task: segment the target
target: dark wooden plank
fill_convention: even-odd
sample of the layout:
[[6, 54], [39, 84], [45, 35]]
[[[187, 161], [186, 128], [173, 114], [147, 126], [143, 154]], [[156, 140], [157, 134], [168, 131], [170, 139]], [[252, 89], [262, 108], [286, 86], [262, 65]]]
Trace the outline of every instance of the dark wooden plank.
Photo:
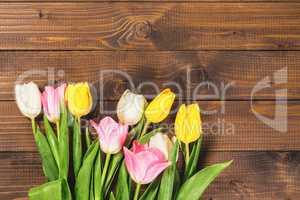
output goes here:
[[119, 49], [189, 50], [202, 49], [222, 49], [251, 50], [255, 49], [266, 50], [300, 49], [300, 3], [178, 3], [157, 3], [149, 2], [123, 3], [117, 2], [95, 3], [4, 3], [0, 4], [0, 49]]
[[24, 153], [20, 152], [20, 153], [5, 152], [0, 154], [0, 163], [1, 161], [0, 170], [0, 177], [1, 175], [0, 184], [0, 199], [7, 200], [17, 199], [20, 200], [23, 196], [25, 200], [25, 198], [29, 189], [33, 186], [38, 185], [42, 183], [47, 180], [43, 177], [43, 173], [40, 158], [38, 153], [30, 153], [32, 152]]
[[270, 2], [281, 2], [279, 3], [286, 2], [299, 2], [296, 0], [43, 0], [45, 1], [39, 0], [1, 0], [1, 2], [7, 2], [11, 3], [18, 2], [60, 2], [64, 3], [67, 2], [142, 2], [161, 2], [205, 2], [210, 2], [214, 3], [216, 2], [221, 3], [225, 3], [229, 2], [231, 3], [235, 2], [239, 3], [243, 3], [248, 2], [246, 3], [253, 2], [265, 2], [263, 3]]
[[[274, 118], [275, 102], [271, 101], [257, 101], [253, 102], [253, 109], [248, 101], [231, 101], [227, 102], [213, 101], [200, 101], [199, 104], [202, 110], [203, 116], [203, 127], [205, 139], [205, 147], [212, 151], [233, 150], [239, 151], [256, 150], [278, 150], [283, 151], [296, 150], [300, 150], [300, 143], [299, 136], [300, 128], [299, 124], [300, 118], [300, 102], [296, 101], [289, 101], [287, 108], [287, 122], [288, 130], [285, 132], [280, 132], [276, 127], [272, 128], [264, 123], [256, 117], [253, 111], [254, 110], [261, 115], [270, 118]], [[35, 151], [36, 149], [32, 135], [30, 121], [20, 114], [14, 102], [6, 102], [0, 101], [0, 151]], [[108, 114], [115, 115], [111, 112], [115, 111], [116, 102], [103, 102], [102, 107], [106, 109], [100, 110], [100, 105], [88, 118], [101, 117]], [[278, 113], [277, 117], [278, 121], [276, 123], [282, 126], [284, 125], [284, 111]], [[170, 129], [172, 130], [172, 124], [174, 120], [174, 113], [166, 120], [167, 124], [171, 125]], [[284, 106], [284, 104], [278, 102], [278, 106]], [[175, 105], [173, 111], [175, 113], [177, 107]]]
[[[179, 51], [171, 52], [167, 51], [157, 52], [123, 51], [119, 52], [101, 51], [84, 52], [72, 51], [55, 52], [47, 51], [25, 51], [21, 52], [3, 51], [0, 55], [0, 100], [14, 100], [14, 86], [16, 82], [36, 81], [41, 86], [54, 81], [87, 81], [94, 85], [98, 96], [102, 100], [117, 100], [126, 88], [131, 88], [144, 94], [151, 98], [160, 90], [166, 87], [171, 87], [177, 94], [178, 98], [187, 99], [216, 100], [223, 99], [227, 100], [238, 99], [273, 99], [277, 98], [300, 99], [300, 51], [199, 51], [191, 52]], [[270, 78], [270, 86], [252, 94], [253, 89], [266, 77]], [[277, 71], [287, 69], [287, 77]], [[286, 92], [278, 93], [278, 89], [286, 89]]]
[[299, 198], [300, 194], [299, 186], [300, 182], [299, 177], [300, 177], [299, 172], [300, 156], [299, 152], [236, 152], [232, 153], [224, 152], [215, 152], [202, 155], [202, 158], [207, 161], [203, 164], [220, 162], [226, 160], [234, 159], [234, 164], [214, 182], [204, 195], [203, 200], [239, 200], [243, 199], [252, 200], [281, 200], [285, 199], [296, 200]]
[[[299, 168], [300, 164], [300, 152], [295, 152], [203, 152], [201, 155], [201, 167], [222, 161], [234, 159], [233, 165], [224, 172], [209, 188], [202, 199], [205, 200], [239, 200], [243, 199], [252, 200], [278, 200], [287, 199], [294, 200], [298, 199], [300, 192]], [[4, 153], [0, 153], [1, 168], [0, 173], [1, 177], [0, 182], [0, 199], [11, 200], [9, 199], [25, 198], [28, 189], [34, 185], [41, 184], [44, 180], [41, 168], [38, 164], [40, 163], [39, 156], [35, 153]]]

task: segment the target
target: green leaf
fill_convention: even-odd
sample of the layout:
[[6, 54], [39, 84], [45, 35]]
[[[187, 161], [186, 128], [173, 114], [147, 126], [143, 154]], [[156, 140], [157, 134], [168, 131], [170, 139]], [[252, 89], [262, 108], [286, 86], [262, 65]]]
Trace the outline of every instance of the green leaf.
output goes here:
[[89, 199], [91, 200], [95, 200], [94, 189], [94, 166], [91, 171], [90, 187], [90, 191], [89, 194], [90, 192]]
[[55, 160], [58, 167], [59, 169], [60, 167], [60, 163], [59, 165], [60, 160], [59, 156], [58, 141], [56, 136], [45, 114], [43, 117], [45, 132], [50, 148]]
[[114, 177], [118, 170], [120, 165], [121, 165], [121, 160], [123, 159], [123, 155], [122, 153], [118, 153], [118, 154], [113, 155], [112, 159], [111, 159], [108, 171], [104, 185], [105, 196], [107, 194], [108, 194], [109, 189]]
[[115, 197], [112, 191], [110, 194], [109, 200], [115, 200]]
[[185, 174], [184, 176], [185, 180], [186, 180], [192, 176], [196, 172], [198, 163], [199, 161], [200, 152], [201, 148], [202, 141], [202, 137], [198, 139], [196, 144], [193, 145], [193, 147], [191, 155], [188, 163], [185, 168]]
[[94, 170], [94, 199], [96, 200], [100, 200], [101, 198], [101, 196], [100, 187], [99, 187], [101, 183], [101, 178], [102, 170], [101, 165], [102, 167], [102, 153], [103, 152], [99, 151], [98, 152], [95, 163]]
[[186, 200], [188, 196], [188, 200], [199, 200], [205, 190], [214, 179], [225, 169], [234, 161], [229, 161], [227, 162], [213, 165], [205, 168], [197, 173], [186, 181], [182, 186], [179, 191], [178, 195], [176, 199], [179, 200]]
[[75, 192], [76, 200], [87, 200], [89, 199], [90, 185], [90, 180], [93, 167], [95, 159], [97, 155], [99, 148], [99, 143], [97, 142], [90, 146], [89, 154], [88, 154], [83, 162], [82, 167], [81, 167], [76, 180], [75, 187]]
[[60, 135], [58, 139], [59, 146], [60, 160], [60, 178], [68, 179], [69, 165], [69, 139], [68, 120], [68, 114], [66, 109], [64, 105], [63, 106], [62, 104], [61, 109], [60, 124], [59, 129], [60, 127]]
[[[62, 193], [61, 195], [62, 189], [61, 184], [61, 180], [57, 180], [55, 181], [49, 182], [34, 188], [30, 189], [28, 196], [30, 200], [46, 200], [50, 199], [55, 200], [62, 200]], [[57, 195], [54, 195], [55, 194]]]
[[156, 129], [155, 129], [148, 133], [144, 135], [140, 138], [139, 139], [139, 143], [144, 144], [148, 143], [151, 137], [158, 133], [159, 132], [161, 132], [163, 128], [161, 127]]
[[59, 171], [55, 160], [53, 155], [51, 151], [51, 149], [45, 136], [43, 135], [38, 127], [36, 127], [34, 132], [34, 136], [36, 144], [42, 160], [42, 165], [45, 176], [47, 177], [49, 181], [53, 181], [57, 179], [58, 179]]
[[171, 156], [170, 154], [170, 159], [172, 163], [163, 173], [159, 190], [158, 199], [159, 200], [172, 200], [173, 190], [176, 174], [176, 169], [177, 171], [176, 165], [177, 167], [177, 162], [179, 147], [179, 143], [177, 139], [172, 149]]
[[[84, 155], [83, 160], [82, 158], [83, 162], [87, 157], [93, 150], [94, 149], [89, 147]], [[92, 143], [91, 147], [92, 146], [96, 145], [97, 142], [98, 144], [98, 140], [96, 140]]]
[[31, 189], [30, 190], [28, 194], [29, 200], [50, 200], [48, 199], [55, 200], [72, 200], [71, 194], [67, 183], [64, 179], [60, 179], [55, 181], [49, 182]]
[[120, 169], [118, 176], [116, 188], [116, 199], [119, 200], [130, 200], [130, 191], [128, 182], [130, 178], [126, 169], [126, 167], [124, 161], [123, 161], [121, 166]]
[[175, 179], [174, 182], [173, 195], [173, 199], [175, 199], [179, 190], [179, 189], [181, 185], [180, 175], [178, 169], [176, 169]]
[[62, 191], [63, 197], [62, 199], [68, 200], [72, 200], [72, 196], [69, 185], [66, 179], [61, 179], [62, 181]]
[[156, 198], [154, 197], [156, 197], [159, 186], [159, 182], [157, 178], [156, 180], [155, 180], [150, 184], [142, 195], [139, 199], [140, 200], [152, 200]]
[[78, 120], [75, 120], [73, 126], [73, 164], [75, 177], [77, 177], [81, 166], [82, 160], [82, 147], [81, 130], [80, 125]]
[[137, 134], [140, 134], [143, 128], [145, 121], [145, 117], [143, 116], [137, 125], [132, 128], [128, 134], [126, 142], [126, 145], [124, 146], [129, 146], [134, 138], [137, 138], [135, 137], [139, 135]]

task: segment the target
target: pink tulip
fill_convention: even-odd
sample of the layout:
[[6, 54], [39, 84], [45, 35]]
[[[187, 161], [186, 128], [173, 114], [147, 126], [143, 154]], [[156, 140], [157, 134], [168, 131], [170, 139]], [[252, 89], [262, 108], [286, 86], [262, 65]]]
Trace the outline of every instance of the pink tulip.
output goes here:
[[142, 145], [134, 141], [133, 144], [133, 151], [128, 150], [126, 147], [124, 147], [125, 163], [128, 171], [131, 177], [136, 183], [141, 184], [147, 184], [151, 182], [163, 171], [171, 164], [165, 157], [164, 155], [159, 149], [155, 148], [151, 148], [147, 145]]
[[105, 117], [97, 124], [93, 121], [91, 121], [91, 125], [95, 128], [99, 137], [100, 145], [102, 151], [108, 154], [115, 154], [119, 152], [122, 148], [126, 139], [128, 132], [128, 127], [127, 125], [123, 125], [116, 122], [110, 117]]
[[60, 103], [63, 99], [64, 97], [64, 93], [66, 86], [66, 84], [62, 84], [62, 85], [56, 88], [55, 88], [51, 86], [46, 86], [44, 91], [41, 96], [41, 99], [44, 111], [48, 119], [52, 122], [56, 122], [59, 120], [60, 116]]

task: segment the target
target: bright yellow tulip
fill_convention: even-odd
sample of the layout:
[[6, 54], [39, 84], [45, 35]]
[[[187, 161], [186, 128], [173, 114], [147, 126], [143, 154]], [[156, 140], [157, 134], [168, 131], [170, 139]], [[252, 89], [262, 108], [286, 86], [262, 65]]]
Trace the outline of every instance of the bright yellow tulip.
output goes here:
[[177, 138], [181, 141], [186, 144], [188, 144], [195, 141], [199, 138], [202, 133], [201, 126], [200, 110], [198, 104], [192, 104], [187, 106], [183, 104], [184, 105], [181, 105], [178, 112], [176, 116], [175, 125], [175, 133]]
[[75, 116], [79, 118], [89, 113], [92, 107], [93, 102], [92, 101], [92, 95], [91, 95], [89, 86], [87, 82], [84, 83], [70, 84], [69, 84], [66, 90], [66, 93], [65, 98], [67, 101], [70, 112]]
[[175, 94], [169, 89], [165, 89], [157, 96], [153, 99], [147, 107], [145, 111], [145, 115], [148, 122], [154, 123], [158, 123], [165, 119], [168, 115], [171, 109], [173, 103], [175, 99]]

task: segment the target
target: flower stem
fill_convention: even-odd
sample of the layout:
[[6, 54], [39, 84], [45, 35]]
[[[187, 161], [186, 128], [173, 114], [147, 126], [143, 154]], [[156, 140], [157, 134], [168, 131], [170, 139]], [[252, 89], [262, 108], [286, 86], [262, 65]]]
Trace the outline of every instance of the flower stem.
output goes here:
[[105, 188], [103, 188], [105, 184], [104, 184], [107, 172], [108, 169], [111, 156], [111, 154], [106, 154], [105, 164], [104, 165], [103, 172], [101, 178], [100, 187], [101, 195], [103, 195], [103, 189]]
[[185, 143], [186, 151], [186, 165], [187, 165], [190, 158], [189, 145], [188, 143]]
[[79, 127], [80, 133], [81, 131], [81, 117], [77, 117], [77, 119]]
[[35, 134], [36, 130], [36, 123], [34, 118], [31, 119], [33, 133]]
[[57, 133], [58, 141], [60, 141], [60, 126], [59, 121], [56, 121], [56, 125]]
[[86, 138], [86, 142], [87, 148], [91, 145], [91, 140], [89, 134], [89, 129], [90, 128], [86, 127], [85, 134]]
[[147, 119], [145, 123], [145, 124], [141, 133], [140, 137], [142, 137], [146, 132], [150, 124], [150, 123]]
[[132, 200], [137, 200], [138, 198], [141, 187], [141, 184], [138, 183], [136, 186], [135, 194], [134, 195], [134, 199]]

